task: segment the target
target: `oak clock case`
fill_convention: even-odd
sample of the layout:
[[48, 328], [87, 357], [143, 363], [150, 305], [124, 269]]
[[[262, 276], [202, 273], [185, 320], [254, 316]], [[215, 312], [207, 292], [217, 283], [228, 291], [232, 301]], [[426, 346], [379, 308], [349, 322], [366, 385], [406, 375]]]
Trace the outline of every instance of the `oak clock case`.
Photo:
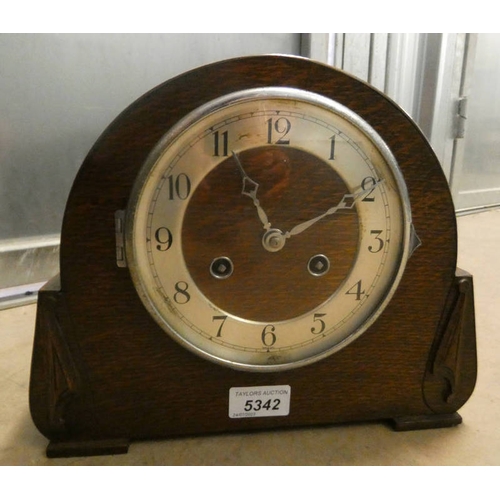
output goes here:
[[[84, 455], [126, 452], [130, 440], [197, 434], [387, 419], [398, 430], [456, 425], [462, 420], [457, 411], [471, 396], [477, 376], [472, 276], [456, 267], [456, 224], [448, 185], [434, 153], [412, 120], [383, 94], [347, 74], [303, 58], [284, 56], [256, 56], [223, 61], [194, 70], [160, 85], [131, 105], [108, 127], [84, 161], [68, 199], [61, 238], [61, 273], [40, 292], [30, 381], [30, 408], [35, 425], [49, 439], [48, 456]], [[275, 412], [265, 394], [286, 394]]]

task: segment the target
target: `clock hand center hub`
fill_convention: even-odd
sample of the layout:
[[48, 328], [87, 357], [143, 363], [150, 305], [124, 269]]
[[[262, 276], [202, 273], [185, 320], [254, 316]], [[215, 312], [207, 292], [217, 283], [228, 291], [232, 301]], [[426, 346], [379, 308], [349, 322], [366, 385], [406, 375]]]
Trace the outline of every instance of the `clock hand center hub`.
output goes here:
[[270, 252], [275, 252], [279, 251], [284, 247], [286, 240], [285, 236], [279, 229], [271, 228], [264, 233], [262, 240], [263, 247]]

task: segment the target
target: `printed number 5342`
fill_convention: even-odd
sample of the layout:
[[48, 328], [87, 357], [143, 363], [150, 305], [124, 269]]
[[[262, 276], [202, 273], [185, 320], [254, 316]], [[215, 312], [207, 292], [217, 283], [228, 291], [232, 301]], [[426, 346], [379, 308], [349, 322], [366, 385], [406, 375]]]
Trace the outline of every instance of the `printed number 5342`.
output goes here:
[[281, 400], [279, 399], [269, 399], [265, 401], [258, 399], [256, 400], [246, 400], [244, 407], [244, 411], [250, 411], [273, 410], [275, 411], [280, 409], [279, 407]]

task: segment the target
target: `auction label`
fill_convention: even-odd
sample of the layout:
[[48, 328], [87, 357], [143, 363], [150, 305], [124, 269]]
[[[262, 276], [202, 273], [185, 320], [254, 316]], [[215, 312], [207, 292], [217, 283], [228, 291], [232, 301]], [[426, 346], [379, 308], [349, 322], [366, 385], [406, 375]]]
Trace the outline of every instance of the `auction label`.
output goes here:
[[291, 387], [287, 385], [280, 386], [232, 387], [229, 392], [229, 418], [245, 418], [262, 417], [285, 416], [289, 414], [291, 393]]

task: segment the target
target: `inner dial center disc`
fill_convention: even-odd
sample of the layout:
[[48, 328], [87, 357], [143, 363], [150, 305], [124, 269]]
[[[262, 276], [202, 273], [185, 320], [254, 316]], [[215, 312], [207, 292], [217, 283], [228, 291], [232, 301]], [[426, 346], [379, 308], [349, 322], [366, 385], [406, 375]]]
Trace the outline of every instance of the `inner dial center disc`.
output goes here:
[[[219, 308], [235, 316], [258, 322], [274, 322], [288, 320], [311, 311], [327, 300], [335, 291], [349, 273], [356, 257], [359, 240], [359, 222], [356, 208], [340, 211], [322, 218], [300, 233], [289, 237], [278, 251], [267, 251], [263, 244], [265, 229], [252, 199], [242, 193], [242, 175], [234, 156], [229, 156], [204, 178], [192, 195], [184, 217], [182, 233], [183, 253], [187, 267], [194, 281], [205, 296]], [[258, 184], [256, 196], [270, 223], [270, 228], [286, 233], [298, 225], [321, 215], [340, 202], [349, 189], [330, 166], [315, 156], [293, 147], [265, 146], [241, 151], [238, 156], [247, 176]], [[232, 265], [230, 276], [219, 280], [213, 268], [213, 262], [221, 262], [221, 273], [226, 273], [225, 265]]]

